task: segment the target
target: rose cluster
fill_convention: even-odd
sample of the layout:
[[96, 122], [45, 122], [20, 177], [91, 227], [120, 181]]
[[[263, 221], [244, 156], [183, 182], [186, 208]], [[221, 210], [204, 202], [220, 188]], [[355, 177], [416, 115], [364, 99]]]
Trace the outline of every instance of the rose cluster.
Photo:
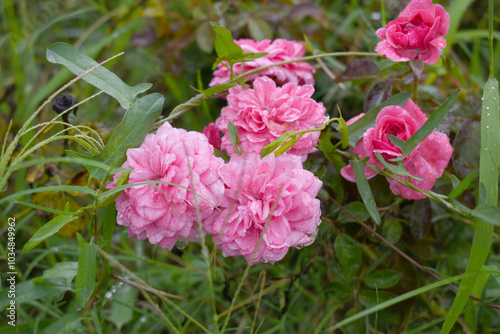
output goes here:
[[[200, 242], [204, 234], [211, 234], [215, 246], [221, 250], [224, 256], [243, 256], [250, 264], [279, 261], [285, 256], [289, 248], [310, 245], [315, 239], [321, 219], [320, 202], [316, 197], [322, 185], [322, 181], [301, 166], [311, 152], [315, 152], [320, 133], [316, 131], [307, 132], [284, 154], [260, 157], [263, 147], [271, 143], [288, 131], [314, 130], [328, 122], [325, 107], [311, 98], [314, 91], [314, 68], [306, 62], [289, 62], [304, 56], [305, 50], [301, 44], [283, 39], [256, 41], [244, 39], [235, 41], [244, 51], [265, 52], [266, 56], [233, 67], [236, 75], [258, 68], [265, 68], [249, 76], [251, 87], [238, 86], [230, 88], [226, 97], [227, 101], [215, 123], [210, 124], [200, 133], [177, 129], [166, 123], [153, 134], [148, 134], [141, 147], [127, 150], [127, 160], [122, 167], [131, 169], [128, 184], [138, 184], [122, 191], [116, 202], [118, 224], [128, 227], [129, 235], [171, 250], [178, 241]], [[447, 45], [444, 39], [449, 25], [449, 16], [441, 6], [432, 4], [432, 0], [413, 0], [398, 18], [376, 32], [382, 40], [376, 47], [376, 51], [394, 61], [421, 60], [426, 63], [435, 63], [439, 58], [439, 49]], [[368, 158], [367, 163], [383, 169], [384, 165], [376, 157], [377, 152], [390, 164], [394, 158], [402, 157], [402, 151], [389, 140], [389, 133], [406, 142], [428, 119], [413, 101], [409, 100], [404, 106], [389, 106], [382, 109], [377, 116], [375, 127], [367, 130], [352, 151], [362, 158]], [[410, 183], [423, 190], [430, 190], [449, 162], [453, 150], [446, 135], [433, 131], [403, 162], [406, 171], [418, 179], [412, 178]], [[390, 179], [390, 188], [395, 194], [411, 199], [424, 198], [421, 193]], [[221, 85], [230, 79], [230, 72], [226, 67], [219, 65], [209, 86]], [[353, 167], [348, 166], [341, 170], [342, 177], [355, 182]], [[231, 142], [229, 131], [233, 126], [239, 136], [236, 143]], [[214, 149], [228, 155], [228, 162], [214, 155]], [[365, 170], [367, 179], [375, 176], [376, 172], [367, 166]], [[118, 173], [108, 188], [117, 187]], [[351, 124], [364, 115], [360, 114], [347, 123]]]
[[[287, 131], [314, 129], [328, 120], [323, 105], [310, 98], [314, 91], [312, 74], [315, 70], [307, 63], [296, 63], [289, 66], [272, 68], [254, 77], [253, 89], [240, 86], [231, 88], [227, 96], [227, 106], [222, 109], [220, 117], [201, 133], [177, 129], [166, 123], [154, 134], [149, 134], [139, 148], [129, 149], [123, 168], [132, 168], [128, 183], [138, 185], [124, 190], [116, 200], [118, 224], [128, 227], [129, 236], [148, 240], [152, 243], [171, 250], [179, 240], [200, 242], [200, 231], [213, 235], [213, 241], [225, 256], [243, 256], [250, 263], [268, 262], [273, 263], [282, 259], [290, 247], [301, 247], [311, 244], [315, 239], [321, 219], [320, 202], [316, 197], [323, 183], [314, 174], [304, 169], [302, 163], [314, 149], [319, 137], [319, 132], [305, 134], [289, 152], [275, 157], [272, 153], [261, 160], [262, 147], [270, 143]], [[269, 52], [267, 56], [250, 63], [245, 63], [245, 68], [258, 67], [303, 56], [305, 51], [301, 44], [282, 40], [257, 42], [244, 40], [239, 42], [245, 50]], [[236, 154], [228, 136], [228, 122], [233, 123], [238, 130], [242, 155]], [[228, 163], [214, 155], [214, 147], [230, 156]], [[224, 74], [223, 68], [218, 68], [213, 82], [220, 83]], [[115, 187], [119, 175], [115, 175], [110, 187]]]

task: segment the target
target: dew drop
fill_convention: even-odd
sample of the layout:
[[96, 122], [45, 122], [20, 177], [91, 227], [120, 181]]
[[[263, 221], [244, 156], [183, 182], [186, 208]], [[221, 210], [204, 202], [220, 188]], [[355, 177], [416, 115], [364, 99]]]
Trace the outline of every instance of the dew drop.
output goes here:
[[181, 250], [187, 247], [188, 243], [189, 242], [185, 239], [179, 239], [175, 245], [175, 247]]
[[109, 291], [107, 291], [104, 297], [107, 299], [110, 299], [112, 297], [112, 293]]
[[148, 319], [144, 316], [143, 316], [139, 319], [140, 323], [145, 323], [147, 320]]

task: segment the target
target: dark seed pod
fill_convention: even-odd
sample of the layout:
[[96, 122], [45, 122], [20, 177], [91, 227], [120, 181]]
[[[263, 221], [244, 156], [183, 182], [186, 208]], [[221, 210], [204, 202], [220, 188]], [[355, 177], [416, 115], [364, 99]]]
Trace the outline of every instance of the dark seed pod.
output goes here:
[[[70, 95], [60, 95], [55, 98], [54, 105], [53, 103], [52, 107], [55, 112], [59, 114], [70, 108], [79, 102], [78, 101], [75, 97], [74, 97]], [[62, 117], [65, 122], [68, 123], [68, 113], [65, 113]], [[72, 110], [75, 116], [77, 111], [78, 107], [77, 107]]]

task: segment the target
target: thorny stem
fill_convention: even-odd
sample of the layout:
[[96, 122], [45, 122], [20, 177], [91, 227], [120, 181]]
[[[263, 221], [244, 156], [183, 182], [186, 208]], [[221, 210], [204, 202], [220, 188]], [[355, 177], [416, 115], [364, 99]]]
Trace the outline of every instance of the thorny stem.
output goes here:
[[[369, 231], [383, 242], [401, 256], [414, 265], [419, 269], [439, 281], [444, 280], [433, 272], [429, 270], [413, 259], [402, 251], [397, 247], [382, 236], [373, 229], [360, 220], [339, 203], [332, 197], [330, 197], [334, 204], [335, 204], [342, 210], [359, 224], [363, 227]], [[470, 295], [470, 299], [477, 301], [496, 309], [500, 309], [500, 305], [498, 305], [491, 303], [486, 303], [481, 299]], [[451, 283], [447, 284], [456, 291], [459, 288]], [[332, 223], [334, 222], [323, 216], [322, 219], [329, 221]]]

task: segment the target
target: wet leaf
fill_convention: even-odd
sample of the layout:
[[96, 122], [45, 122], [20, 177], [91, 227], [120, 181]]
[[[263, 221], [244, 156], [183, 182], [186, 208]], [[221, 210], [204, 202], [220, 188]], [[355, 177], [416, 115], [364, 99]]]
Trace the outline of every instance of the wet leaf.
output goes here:
[[377, 209], [377, 206], [374, 199], [371, 191], [370, 186], [367, 180], [364, 169], [365, 163], [361, 161], [355, 161], [351, 160], [350, 164], [353, 168], [355, 173], [356, 183], [361, 197], [365, 205], [365, 206], [374, 222], [378, 225], [381, 225], [381, 220], [380, 215]]
[[383, 222], [382, 229], [382, 236], [386, 239], [393, 244], [397, 243], [401, 237], [402, 232], [402, 228], [400, 222], [396, 219], [389, 219], [391, 220], [386, 220]]
[[[35, 247], [40, 243], [51, 236], [58, 232], [63, 226], [74, 220], [78, 218], [78, 216], [69, 216], [59, 215], [47, 223], [43, 225], [40, 229], [38, 229], [32, 237], [26, 243], [23, 248], [22, 252], [23, 254], [28, 251]], [[69, 203], [65, 206], [65, 211], [69, 211]]]
[[401, 275], [397, 272], [393, 270], [386, 269], [376, 271], [364, 276], [363, 279], [364, 282], [368, 287], [380, 289], [384, 289], [389, 288], [397, 284], [401, 278]]
[[132, 320], [134, 311], [132, 307], [137, 299], [138, 293], [139, 291], [135, 288], [129, 285], [123, 285], [118, 288], [113, 296], [109, 318], [109, 320], [115, 324], [119, 331], [120, 331], [123, 326], [128, 323]]
[[325, 293], [333, 299], [336, 303], [340, 303], [343, 304], [349, 302], [353, 297], [353, 291], [347, 286], [339, 282], [334, 282], [330, 284], [329, 284], [326, 290], [325, 289]]
[[96, 264], [96, 256], [97, 252], [91, 244], [85, 242], [85, 240], [78, 234], [80, 246], [80, 251], [75, 287], [76, 295], [78, 303], [82, 308], [85, 307], [94, 290], [95, 286]]
[[347, 282], [351, 281], [355, 274], [360, 268], [361, 264], [361, 251], [357, 243], [349, 236], [345, 234], [339, 234], [336, 238], [334, 244], [335, 249], [338, 259], [342, 266], [345, 278]]
[[78, 262], [74, 261], [69, 262], [63, 262], [57, 263], [51, 268], [45, 270], [42, 277], [47, 279], [52, 278], [63, 278], [66, 280], [66, 284], [69, 286], [71, 282], [76, 275], [77, 274]]
[[[361, 221], [363, 222], [367, 221], [370, 217], [370, 215], [365, 206], [364, 203], [358, 201], [354, 201], [349, 203], [344, 206], [344, 208]], [[356, 222], [356, 220], [354, 219], [344, 211], [342, 210], [339, 214], [338, 218], [340, 223]]]

